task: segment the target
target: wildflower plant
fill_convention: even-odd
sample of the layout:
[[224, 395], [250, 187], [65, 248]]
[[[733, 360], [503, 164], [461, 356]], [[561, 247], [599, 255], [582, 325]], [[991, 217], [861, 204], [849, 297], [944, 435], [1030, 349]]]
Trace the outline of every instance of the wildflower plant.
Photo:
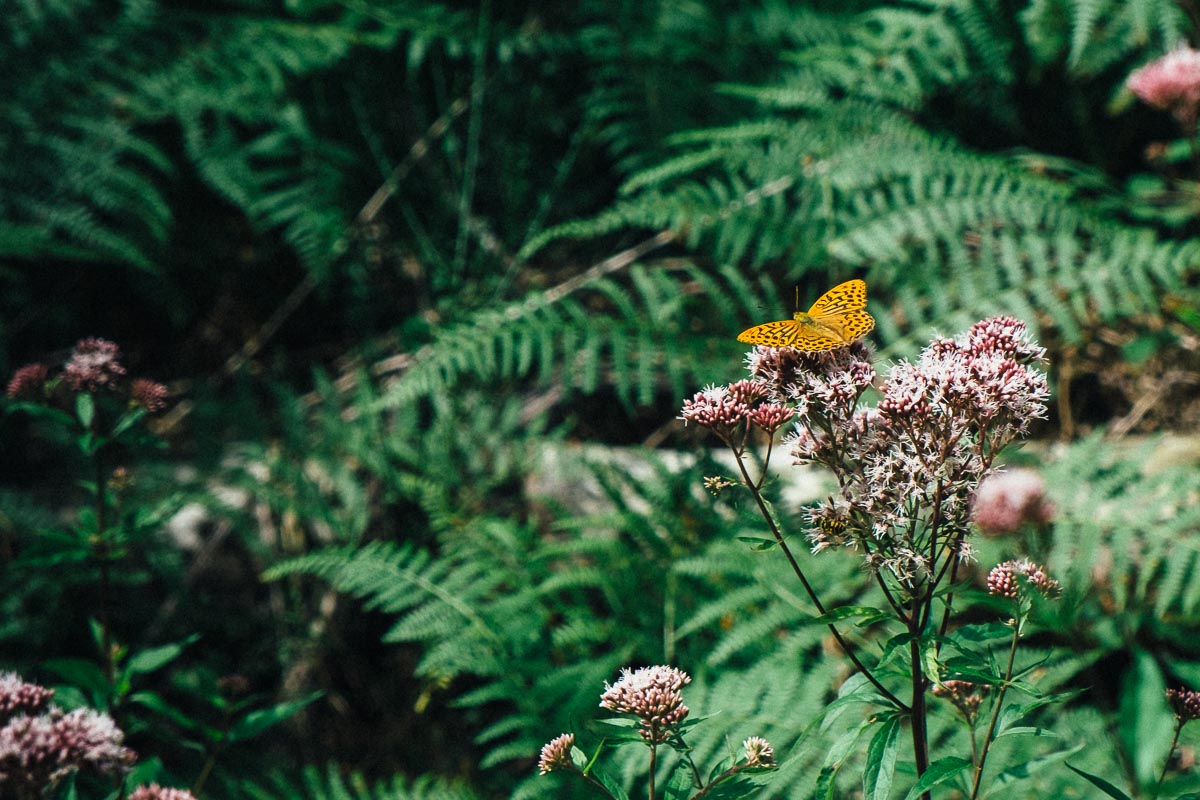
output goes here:
[[[747, 355], [750, 378], [727, 386], [708, 387], [683, 403], [681, 418], [710, 430], [734, 453], [738, 483], [749, 492], [771, 535], [763, 548], [779, 550], [861, 679], [847, 682], [842, 693], [860, 692], [882, 707], [872, 718], [880, 725], [869, 749], [863, 792], [870, 797], [886, 797], [894, 779], [899, 719], [909, 720], [916, 782], [908, 795], [926, 794], [933, 785], [955, 781], [963, 793], [977, 798], [989, 743], [1020, 715], [998, 717], [1006, 689], [1014, 683], [1013, 662], [1001, 670], [989, 650], [972, 650], [969, 643], [955, 639], [951, 624], [955, 598], [973, 553], [975, 503], [984, 479], [998, 471], [997, 456], [1047, 414], [1048, 382], [1040, 367], [1044, 353], [1017, 318], [997, 317], [978, 322], [960, 337], [935, 339], [915, 361], [900, 361], [879, 376], [867, 346], [859, 340], [835, 351], [811, 352], [784, 347], [757, 347]], [[832, 474], [836, 488], [804, 510], [800, 526], [813, 555], [845, 549], [856, 554], [883, 602], [877, 607], [827, 608], [806, 576], [795, 538], [763, 491], [771, 459], [781, 449], [798, 465], [817, 465]], [[927, 734], [928, 699], [933, 692], [953, 702], [971, 735], [971, 760], [955, 755], [932, 761]], [[1010, 626], [1014, 648], [1031, 608], [1023, 587], [1048, 592], [1054, 581], [1028, 562], [1009, 562], [995, 577], [1005, 601], [1017, 603]], [[893, 620], [901, 629], [888, 641], [877, 664], [871, 664], [837, 624], [850, 617], [866, 623]], [[818, 781], [819, 794], [833, 792], [832, 776], [841, 762], [828, 765]], [[991, 712], [982, 745], [976, 748], [975, 731], [988, 702]], [[1052, 510], [1037, 497], [1021, 512], [1043, 518]], [[765, 457], [755, 460], [755, 436], [767, 438]], [[706, 479], [709, 490], [727, 489], [730, 481]], [[951, 643], [954, 657], [942, 651]]]
[[[40, 530], [17, 547], [17, 567], [33, 570], [51, 567], [60, 578], [71, 569], [74, 584], [95, 586], [89, 631], [101, 658], [55, 658], [42, 665], [67, 683], [59, 692], [75, 705], [96, 707], [116, 716], [117, 721], [86, 709], [41, 711], [53, 693], [12, 676], [0, 675], [0, 721], [12, 717], [0, 735], [0, 780], [17, 781], [18, 787], [51, 786], [64, 776], [85, 767], [106, 774], [122, 754], [117, 723], [145, 713], [133, 721], [138, 729], [161, 730], [163, 716], [179, 727], [168, 736], [172, 747], [181, 742], [205, 756], [193, 788], [198, 794], [228, 745], [253, 738], [301, 710], [320, 694], [264, 706], [261, 696], [248, 695], [232, 681], [220, 679], [201, 668], [185, 680], [176, 675], [176, 691], [189, 695], [187, 712], [154, 690], [138, 685], [149, 675], [175, 663], [200, 636], [133, 649], [114, 623], [114, 614], [128, 598], [122, 593], [145, 578], [145, 549], [180, 500], [176, 494], [150, 507], [129, 500], [136, 458], [164, 443], [147, 425], [147, 417], [167, 409], [169, 389], [151, 378], [130, 376], [119, 347], [106, 339], [88, 338], [78, 342], [62, 364], [33, 363], [17, 370], [7, 383], [7, 413], [24, 413], [41, 423], [37, 431], [49, 439], [71, 441], [81, 464], [87, 500], [67, 530]], [[189, 792], [152, 785], [133, 791], [132, 798], [187, 800]], [[63, 761], [72, 751], [64, 743], [76, 742], [84, 755]], [[40, 755], [42, 746], [59, 749]]]
[[158, 524], [167, 508], [156, 514], [128, 513], [121, 501], [131, 479], [128, 468], [120, 461], [134, 453], [159, 446], [162, 442], [144, 426], [145, 416], [164, 410], [169, 392], [162, 384], [145, 377], [129, 378], [119, 345], [101, 338], [86, 338], [78, 342], [61, 365], [29, 364], [17, 370], [7, 383], [8, 413], [23, 412], [44, 423], [50, 438], [68, 437], [85, 466], [82, 483], [91, 501], [67, 536], [48, 537], [44, 544], [53, 548], [52, 560], [56, 563], [73, 562], [93, 569], [100, 588], [98, 605], [94, 612], [98, 621], [102, 668], [107, 681], [112, 683], [120, 654], [112, 637], [113, 573], [134, 537]]
[[539, 774], [560, 773], [571, 774], [588, 782], [602, 795], [617, 800], [624, 800], [629, 796], [613, 777], [596, 765], [605, 747], [626, 745], [645, 746], [647, 755], [647, 797], [652, 800], [658, 797], [659, 751], [666, 746], [680, 756], [672, 769], [663, 796], [674, 798], [698, 798], [708, 797], [737, 798], [754, 796], [758, 789], [757, 779], [776, 768], [773, 746], [761, 736], [752, 736], [744, 740], [741, 753], [731, 754], [707, 773], [703, 773], [692, 757], [685, 739], [688, 729], [696, 722], [687, 720], [689, 709], [683, 702], [683, 688], [693, 680], [689, 674], [674, 667], [659, 665], [636, 669], [624, 668], [617, 683], [606, 684], [599, 706], [622, 716], [601, 720], [613, 732], [601, 740], [590, 758], [577, 746], [575, 733], [563, 733], [542, 747], [538, 763]]

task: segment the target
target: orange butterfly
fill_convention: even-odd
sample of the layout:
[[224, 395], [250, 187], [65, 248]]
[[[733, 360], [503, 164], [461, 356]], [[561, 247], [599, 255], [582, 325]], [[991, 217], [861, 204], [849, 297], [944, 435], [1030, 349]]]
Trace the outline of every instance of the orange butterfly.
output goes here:
[[770, 322], [749, 328], [738, 335], [738, 341], [774, 347], [788, 347], [811, 352], [837, 349], [847, 346], [873, 329], [875, 325], [874, 319], [865, 309], [867, 298], [866, 283], [856, 278], [834, 287], [818, 298], [807, 312], [796, 311], [793, 319]]

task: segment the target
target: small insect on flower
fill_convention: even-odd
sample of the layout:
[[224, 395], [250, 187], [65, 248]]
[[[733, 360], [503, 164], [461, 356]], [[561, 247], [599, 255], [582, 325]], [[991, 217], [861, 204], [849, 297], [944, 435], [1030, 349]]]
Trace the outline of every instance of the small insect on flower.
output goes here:
[[873, 317], [866, 311], [867, 293], [865, 281], [855, 279], [836, 286], [825, 293], [806, 312], [796, 311], [793, 319], [770, 322], [747, 329], [737, 336], [738, 341], [772, 347], [789, 347], [808, 352], [814, 352], [838, 349], [847, 346], [873, 329], [875, 325]]

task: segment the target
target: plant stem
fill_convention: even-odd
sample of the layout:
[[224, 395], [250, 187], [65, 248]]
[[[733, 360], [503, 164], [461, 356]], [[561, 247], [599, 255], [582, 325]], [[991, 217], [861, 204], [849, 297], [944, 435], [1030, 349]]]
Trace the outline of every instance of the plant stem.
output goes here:
[[1177, 746], [1184, 722], [1182, 719], [1177, 719], [1177, 723], [1173, 739], [1157, 782], [1155, 789], [1154, 796], [1158, 796], [1158, 789], [1160, 789], [1167, 773], [1171, 758]]
[[999, 715], [1002, 708], [1004, 699], [1012, 677], [1016, 651], [1021, 632], [1023, 622], [1019, 611], [1013, 622], [1014, 631], [1004, 678], [994, 706], [980, 756], [975, 769], [973, 785], [969, 800], [976, 800], [980, 787], [982, 774], [991, 743], [993, 741]]
[[[909, 624], [910, 636], [910, 655], [912, 666], [912, 687], [911, 720], [914, 758], [918, 780], [928, 768], [928, 741], [926, 711], [925, 679], [920, 649], [919, 625], [922, 615], [918, 606], [918, 600], [914, 598], [914, 606]], [[929, 800], [931, 793], [926, 791], [921, 797]]]
[[651, 741], [650, 748], [650, 755], [649, 778], [648, 782], [649, 790], [648, 796], [649, 800], [655, 800], [655, 784], [656, 762], [656, 745]]
[[[744, 485], [751, 491], [761, 515], [767, 523], [777, 544], [788, 560], [793, 571], [799, 579], [818, 612], [823, 615], [827, 612], [786, 543], [782, 534], [775, 522], [757, 485], [750, 477], [740, 453], [735, 450], [736, 461], [741, 472]], [[898, 708], [905, 712], [910, 711], [910, 707], [880, 683], [858, 658], [849, 642], [844, 638], [833, 623], [827, 623], [828, 628], [853, 664], [868, 680], [880, 692]]]
[[111, 596], [110, 555], [110, 543], [108, 537], [106, 480], [102, 455], [102, 447], [93, 453], [93, 478], [95, 483], [96, 513], [97, 532], [93, 551], [99, 560], [100, 580], [100, 594], [97, 614], [101, 628], [102, 665], [106, 680], [111, 684], [114, 679], [115, 669], [113, 661], [110, 606]]

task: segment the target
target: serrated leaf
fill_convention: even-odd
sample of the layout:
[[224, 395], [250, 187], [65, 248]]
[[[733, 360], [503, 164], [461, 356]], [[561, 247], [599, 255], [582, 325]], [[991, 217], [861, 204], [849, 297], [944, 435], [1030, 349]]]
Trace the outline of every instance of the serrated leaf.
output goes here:
[[900, 723], [900, 715], [892, 715], [884, 721], [872, 739], [867, 749], [867, 759], [863, 782], [865, 800], [887, 800], [892, 787], [898, 750]]
[[1085, 744], [1080, 744], [1072, 748], [1052, 752], [1015, 765], [1004, 770], [996, 776], [989, 787], [988, 792], [993, 793], [999, 790], [1003, 790], [1008, 785], [1027, 778], [1033, 774], [1070, 757], [1084, 748]]
[[616, 778], [606, 772], [597, 770], [593, 770], [591, 774], [612, 796], [616, 800], [629, 800], [629, 796]]
[[866, 606], [842, 606], [812, 618], [811, 622], [823, 624], [830, 624], [856, 617], [863, 618], [856, 624], [861, 627], [883, 619], [891, 619], [891, 614], [887, 613], [880, 609]]
[[95, 417], [95, 401], [93, 396], [87, 392], [82, 392], [76, 395], [75, 402], [75, 410], [76, 418], [84, 429], [90, 429]]
[[1131, 797], [1104, 779], [1073, 766], [1068, 763], [1065, 766], [1082, 777], [1087, 780], [1106, 794], [1115, 800], [1132, 800]]
[[179, 656], [187, 646], [199, 639], [199, 635], [195, 634], [180, 642], [163, 645], [140, 651], [131, 656], [126, 664], [126, 671], [131, 674], [143, 674], [155, 671], [169, 663]]
[[1044, 737], [1060, 738], [1059, 734], [1048, 729], [1032, 726], [1023, 726], [1019, 727], [1014, 727], [997, 734], [994, 739], [1002, 738], [1006, 736], [1029, 735]]
[[964, 770], [972, 766], [971, 761], [955, 756], [938, 759], [929, 766], [905, 797], [905, 800], [912, 800], [937, 785], [950, 781]]
[[42, 663], [42, 667], [54, 673], [67, 682], [83, 690], [98, 699], [107, 697], [111, 686], [101, 667], [93, 661], [71, 658], [61, 658], [50, 660]]
[[[127, 699], [127, 703], [141, 706], [167, 718], [185, 730], [201, 730], [205, 728], [186, 713], [169, 704], [162, 696], [154, 692], [144, 691], [130, 693]], [[210, 729], [206, 731], [215, 737], [217, 731]]]
[[276, 705], [269, 708], [251, 712], [240, 719], [231, 726], [226, 737], [228, 741], [241, 741], [254, 737], [273, 726], [292, 716], [323, 695], [323, 692], [314, 692], [306, 697]]
[[1125, 675], [1119, 700], [1118, 732], [1132, 763], [1134, 775], [1140, 784], [1147, 785], [1157, 778], [1157, 770], [1167, 756], [1174, 729], [1174, 718], [1165, 700], [1165, 681], [1154, 657], [1142, 650], [1136, 650], [1131, 668]]

